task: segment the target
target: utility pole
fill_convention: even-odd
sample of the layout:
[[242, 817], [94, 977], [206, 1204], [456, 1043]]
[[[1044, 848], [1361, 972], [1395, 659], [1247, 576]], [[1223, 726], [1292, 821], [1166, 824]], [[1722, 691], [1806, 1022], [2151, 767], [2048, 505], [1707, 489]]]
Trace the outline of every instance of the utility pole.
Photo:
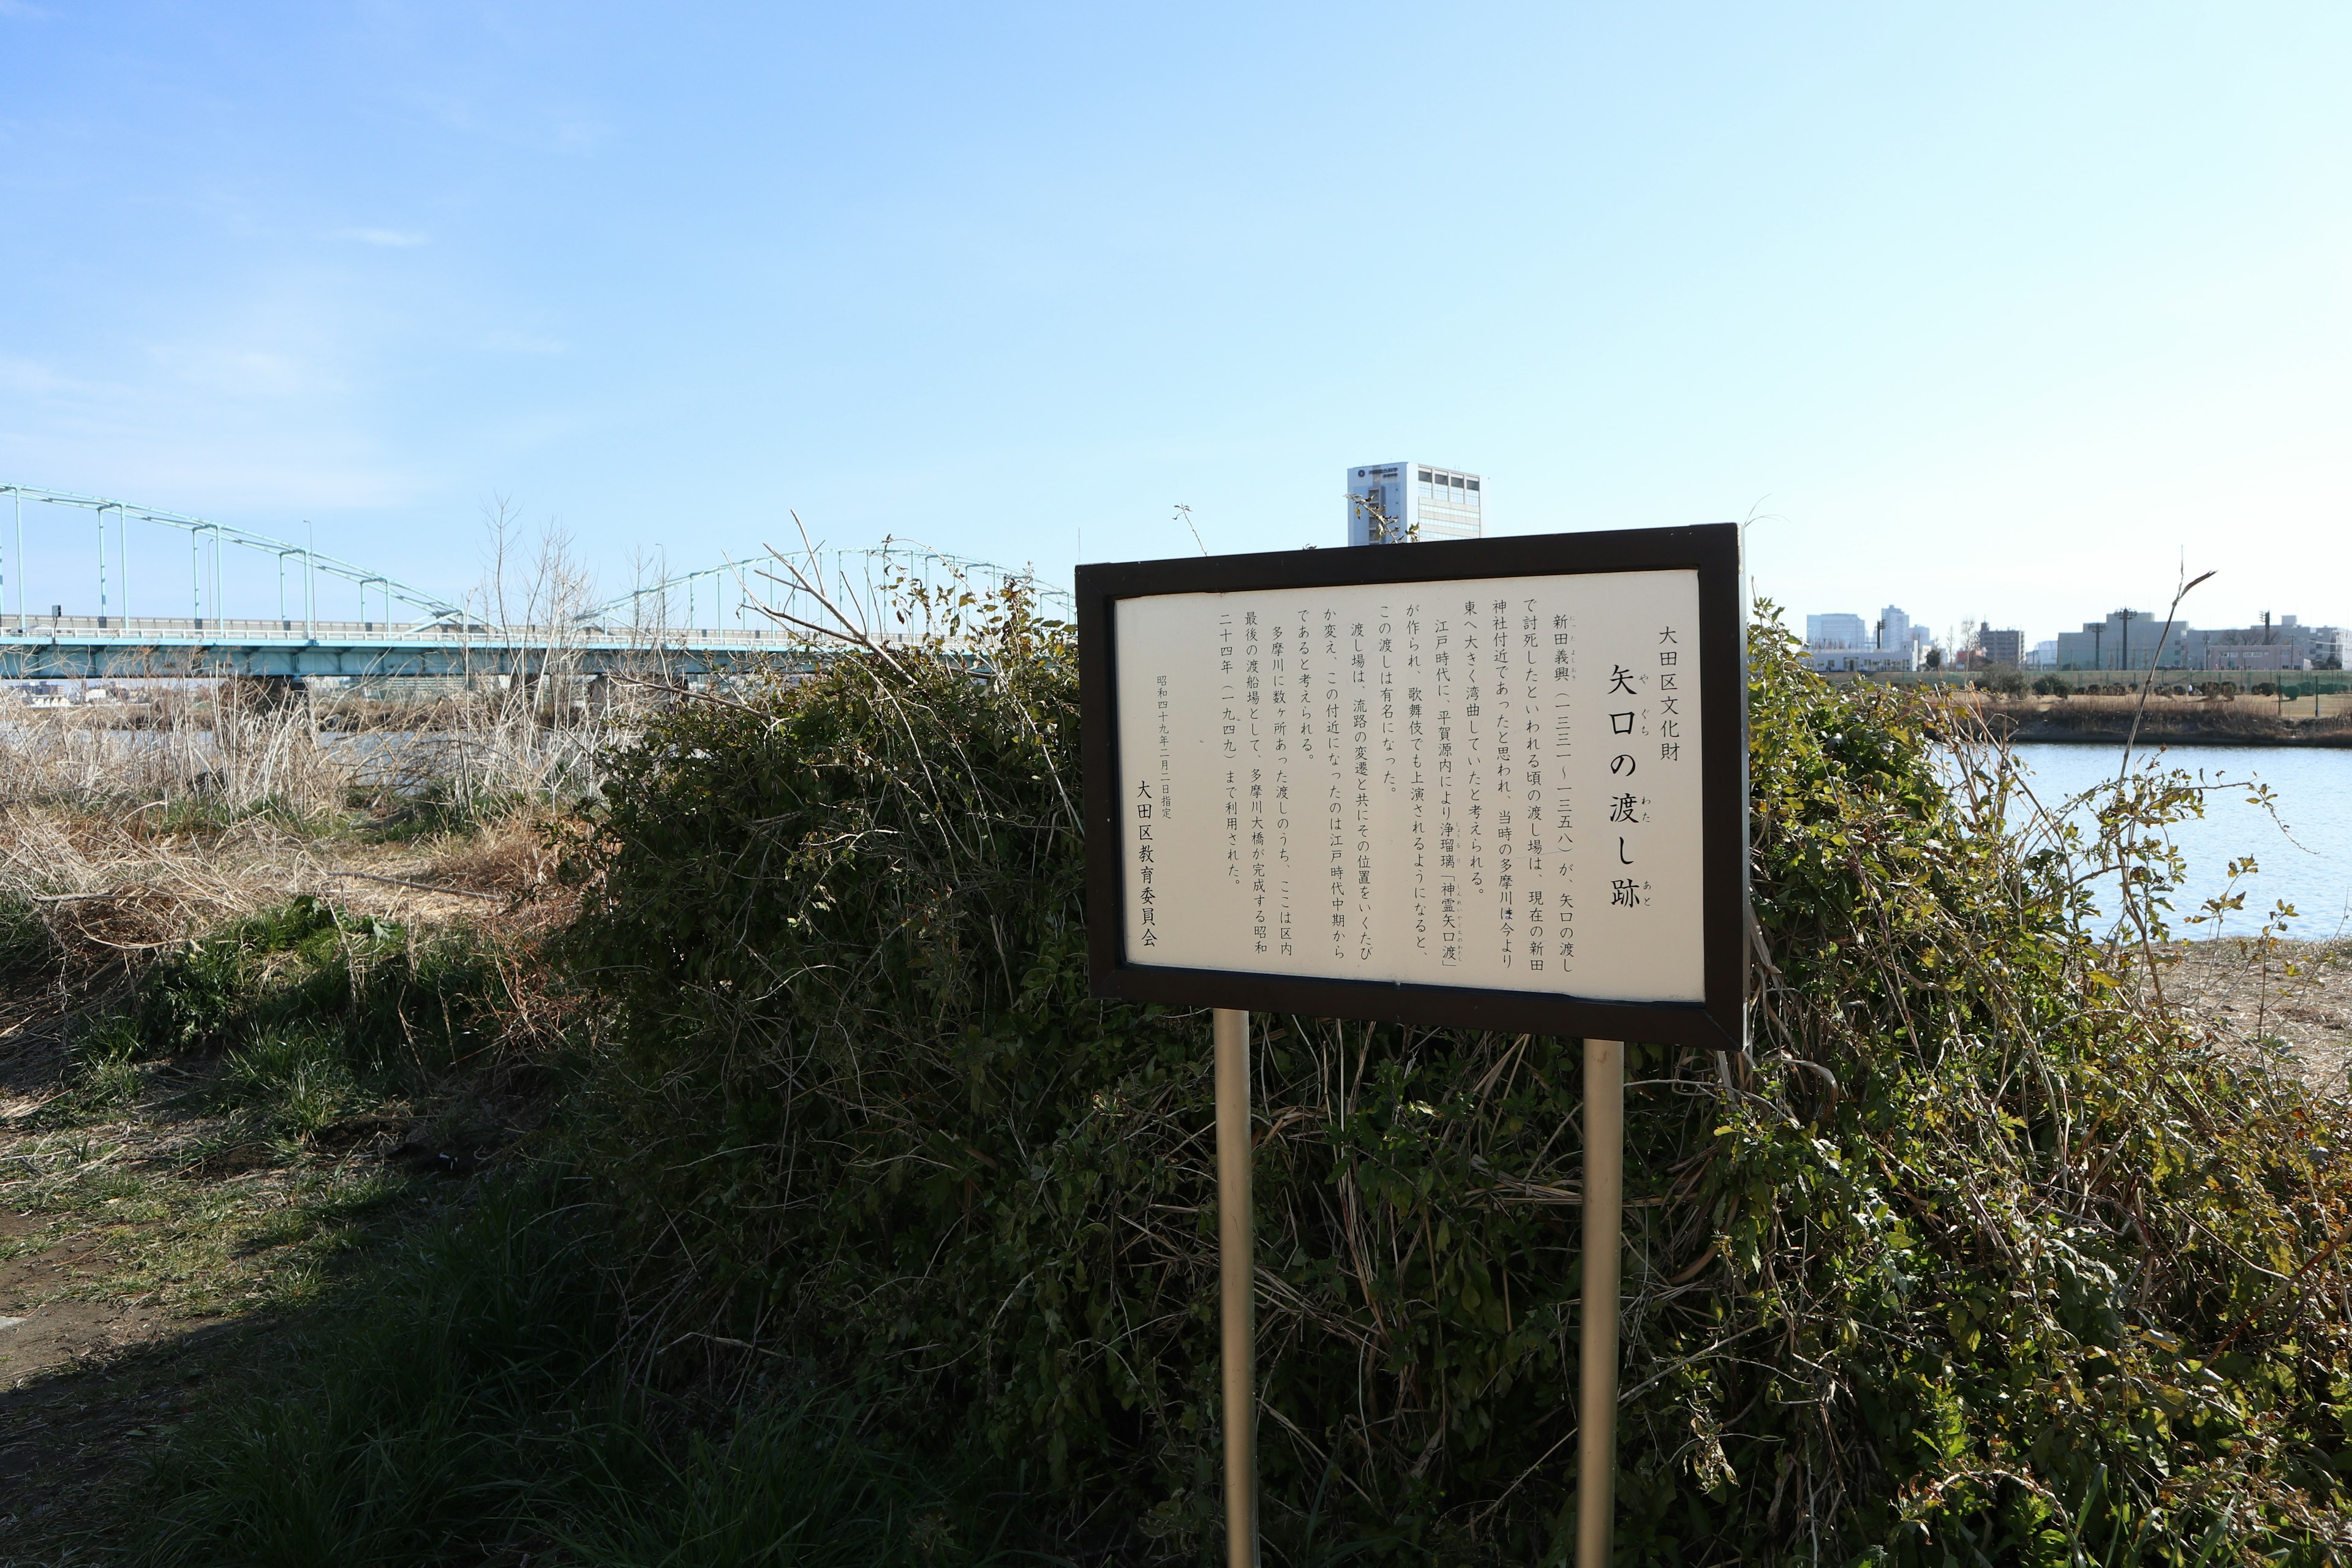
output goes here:
[[2104, 627], [2104, 622], [2089, 627], [2095, 640], [2095, 670], [2104, 671], [2105, 668], [2102, 648]]

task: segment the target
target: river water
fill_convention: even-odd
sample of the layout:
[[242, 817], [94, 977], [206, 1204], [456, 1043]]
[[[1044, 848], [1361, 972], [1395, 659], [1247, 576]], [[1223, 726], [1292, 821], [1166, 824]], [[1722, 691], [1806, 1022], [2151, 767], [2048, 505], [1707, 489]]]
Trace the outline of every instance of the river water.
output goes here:
[[[2210, 793], [2204, 817], [2179, 823], [2173, 831], [2191, 873], [2188, 886], [2173, 900], [2177, 918], [2189, 915], [2227, 883], [2226, 862], [2251, 854], [2260, 867], [2259, 874], [2242, 882], [2246, 909], [2230, 917], [2223, 933], [2253, 935], [2274, 900], [2284, 900], [2300, 911], [2288, 934], [2307, 940], [2352, 935], [2352, 749], [2197, 746], [2171, 749], [2163, 763], [2210, 779], [2259, 780], [2275, 792], [2277, 819], [2248, 804], [2242, 788]], [[2119, 746], [2028, 742], [2012, 745], [2017, 757], [2031, 770], [2036, 795], [2047, 805], [2115, 775], [2121, 757]], [[2212, 935], [2210, 928], [2181, 926], [2176, 917], [2176, 932], [2183, 936]]]

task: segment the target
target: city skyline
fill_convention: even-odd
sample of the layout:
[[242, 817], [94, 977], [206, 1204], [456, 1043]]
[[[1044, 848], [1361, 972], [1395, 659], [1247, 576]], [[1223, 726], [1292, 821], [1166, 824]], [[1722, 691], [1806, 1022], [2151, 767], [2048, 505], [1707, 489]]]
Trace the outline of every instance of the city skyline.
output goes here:
[[2053, 668], [2147, 668], [2159, 648], [2162, 667], [2203, 669], [2296, 668], [2305, 659], [2342, 661], [2343, 627], [2333, 624], [2307, 622], [2296, 614], [2269, 614], [2259, 623], [2235, 626], [2198, 626], [2184, 613], [2172, 616], [2124, 605], [2047, 639], [1982, 617], [1967, 617], [1939, 635], [1931, 634], [1891, 604], [1873, 620], [1851, 612], [1808, 612], [1803, 617], [1805, 647], [1813, 653], [1894, 649], [1906, 639], [1923, 639], [1941, 658], [1980, 652], [1990, 662]]

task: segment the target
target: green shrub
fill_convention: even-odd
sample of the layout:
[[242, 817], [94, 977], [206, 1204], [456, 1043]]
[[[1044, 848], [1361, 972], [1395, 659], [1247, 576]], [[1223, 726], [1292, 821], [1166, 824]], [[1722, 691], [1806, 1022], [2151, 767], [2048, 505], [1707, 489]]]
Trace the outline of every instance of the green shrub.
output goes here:
[[134, 1104], [146, 1084], [145, 1069], [141, 1066], [138, 1037], [123, 1019], [118, 1016], [98, 1020], [75, 1042], [75, 1053], [80, 1071], [69, 1109], [87, 1114]]
[[479, 1052], [497, 1033], [489, 1021], [502, 985], [495, 950], [484, 937], [461, 931], [422, 937], [399, 924], [341, 910], [327, 900], [305, 895], [190, 942], [156, 963], [142, 976], [133, 1015], [146, 1050], [152, 1054], [215, 1053], [245, 1047], [317, 1051], [326, 1040], [349, 1070], [364, 1075], [400, 1068], [435, 1072]]
[[265, 1033], [249, 1045], [228, 1055], [221, 1088], [222, 1097], [233, 1104], [266, 1108], [278, 1132], [297, 1141], [314, 1135], [359, 1106], [362, 1097], [341, 1039], [312, 1028]]
[[[2122, 973], [2125, 950], [2087, 934], [2086, 864], [2123, 875], [2150, 941], [2181, 875], [2161, 827], [2202, 800], [2179, 774], [2135, 775], [2099, 801], [2092, 831], [2021, 822], [2017, 778], [1998, 749], [1965, 741], [1966, 718], [1898, 689], [1819, 680], [1773, 626], [1752, 644], [1757, 1043], [1735, 1057], [1634, 1047], [1619, 1548], [1628, 1560], [2189, 1563], [2219, 1542], [2312, 1563], [2346, 1541], [2347, 1260], [2341, 1116], [2281, 1073], [2203, 1052]], [[608, 816], [575, 861], [587, 894], [570, 957], [616, 1013], [581, 1107], [629, 1237], [624, 1290], [663, 1314], [831, 1367], [902, 1420], [1043, 1458], [1047, 1484], [1074, 1505], [1137, 1520], [1137, 1553], [1193, 1557], [1217, 1531], [1213, 1193], [1206, 1016], [1087, 997], [1074, 684], [1066, 640], [1013, 604], [989, 628], [984, 668], [921, 652], [843, 658], [803, 685], [665, 716], [612, 771]], [[1571, 1041], [1262, 1018], [1259, 1157], [1261, 1437], [1270, 1548], [1297, 1553], [1320, 1539], [1401, 1560], [1561, 1562], [1572, 1538], [1579, 1094]]]

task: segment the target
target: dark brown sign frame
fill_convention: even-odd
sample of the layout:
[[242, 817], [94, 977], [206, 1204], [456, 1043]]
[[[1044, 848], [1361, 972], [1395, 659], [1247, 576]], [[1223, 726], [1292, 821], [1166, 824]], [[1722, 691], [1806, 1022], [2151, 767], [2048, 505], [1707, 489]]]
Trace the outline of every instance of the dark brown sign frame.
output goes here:
[[[1097, 996], [1174, 1005], [1725, 1048], [1740, 1046], [1746, 1001], [1748, 886], [1746, 632], [1738, 525], [1722, 524], [1079, 565], [1076, 574], [1091, 992]], [[1665, 570], [1696, 570], [1699, 590], [1703, 1003], [1626, 1003], [1553, 994], [1134, 964], [1126, 959], [1124, 868], [1114, 780], [1118, 778], [1115, 622], [1120, 601], [1156, 595]]]

